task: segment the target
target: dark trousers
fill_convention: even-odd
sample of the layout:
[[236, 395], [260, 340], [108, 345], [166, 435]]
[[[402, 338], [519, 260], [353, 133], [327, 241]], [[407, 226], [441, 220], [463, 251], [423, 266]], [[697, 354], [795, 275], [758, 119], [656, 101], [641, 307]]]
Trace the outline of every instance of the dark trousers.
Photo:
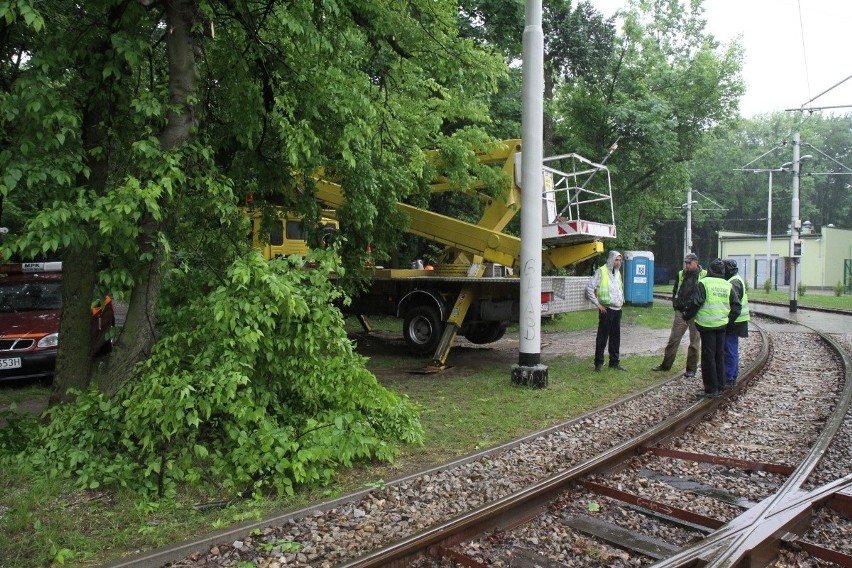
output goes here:
[[604, 351], [608, 343], [609, 351], [609, 366], [614, 367], [619, 366], [620, 356], [620, 325], [622, 313], [621, 309], [608, 309], [604, 312], [599, 312], [599, 320], [596, 338], [596, 345], [594, 362], [595, 366], [599, 366], [603, 364], [604, 360]]
[[725, 385], [725, 327], [714, 329], [699, 329], [701, 337], [701, 369], [705, 393], [712, 393], [721, 392]]

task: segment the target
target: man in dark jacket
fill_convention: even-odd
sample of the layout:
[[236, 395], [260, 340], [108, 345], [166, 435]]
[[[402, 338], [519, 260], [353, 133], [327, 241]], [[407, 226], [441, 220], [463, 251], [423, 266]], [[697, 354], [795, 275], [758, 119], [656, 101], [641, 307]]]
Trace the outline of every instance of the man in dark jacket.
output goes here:
[[750, 312], [748, 302], [748, 297], [745, 282], [739, 274], [736, 260], [726, 258], [724, 262], [725, 270], [725, 278], [731, 283], [733, 290], [740, 299], [742, 307], [739, 315], [734, 322], [726, 328], [725, 351], [726, 387], [733, 386], [738, 376], [739, 364], [739, 337], [748, 337], [748, 323], [750, 319]]
[[689, 344], [687, 354], [685, 377], [694, 377], [698, 368], [700, 344], [700, 335], [693, 321], [686, 321], [683, 317], [683, 310], [691, 298], [698, 282], [707, 272], [700, 267], [698, 256], [692, 252], [684, 256], [684, 269], [679, 272], [672, 291], [672, 302], [675, 313], [669, 338], [665, 348], [663, 362], [651, 370], [656, 371], [669, 371], [672, 367], [678, 352], [680, 344], [685, 333], [689, 330]]
[[703, 397], [718, 397], [725, 388], [725, 335], [727, 326], [734, 323], [740, 314], [741, 308], [740, 300], [733, 290], [731, 283], [724, 278], [725, 270], [723, 261], [717, 258], [711, 262], [706, 276], [698, 282], [693, 295], [684, 310], [683, 314], [685, 321], [694, 318], [701, 337], [701, 366], [704, 388]]

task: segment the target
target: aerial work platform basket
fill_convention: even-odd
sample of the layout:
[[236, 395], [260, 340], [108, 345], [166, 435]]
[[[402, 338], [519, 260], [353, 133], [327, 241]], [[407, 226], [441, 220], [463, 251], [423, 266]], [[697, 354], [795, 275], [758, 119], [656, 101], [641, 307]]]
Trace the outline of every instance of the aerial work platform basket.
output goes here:
[[[543, 217], [542, 238], [545, 245], [553, 246], [594, 241], [604, 238], [613, 238], [617, 237], [615, 225], [610, 173], [607, 167], [602, 164], [595, 163], [575, 153], [571, 153], [543, 159], [543, 177], [544, 181], [542, 213]], [[600, 219], [595, 222], [589, 219]]]

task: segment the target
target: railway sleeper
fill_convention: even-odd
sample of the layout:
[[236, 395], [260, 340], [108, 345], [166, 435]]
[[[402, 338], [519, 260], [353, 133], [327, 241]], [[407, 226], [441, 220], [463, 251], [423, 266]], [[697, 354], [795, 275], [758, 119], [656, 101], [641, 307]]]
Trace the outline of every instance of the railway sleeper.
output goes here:
[[704, 496], [744, 509], [748, 509], [758, 504], [757, 503], [723, 489], [680, 477], [662, 474], [646, 468], [640, 468], [639, 475], [644, 478], [655, 480], [662, 482], [676, 489], [693, 493], [699, 495]]
[[565, 518], [564, 523], [572, 529], [606, 542], [622, 549], [642, 554], [651, 558], [658, 560], [674, 555], [681, 548], [661, 539], [636, 532], [602, 520], [582, 515], [573, 515]]
[[567, 565], [552, 560], [545, 556], [524, 548], [514, 548], [511, 552], [504, 555], [500, 558], [506, 565], [515, 568], [567, 568]]
[[801, 540], [794, 534], [786, 534], [781, 539], [781, 545], [795, 551], [803, 550], [814, 557], [848, 568], [852, 568], [852, 556], [843, 552], [827, 548], [817, 544]]

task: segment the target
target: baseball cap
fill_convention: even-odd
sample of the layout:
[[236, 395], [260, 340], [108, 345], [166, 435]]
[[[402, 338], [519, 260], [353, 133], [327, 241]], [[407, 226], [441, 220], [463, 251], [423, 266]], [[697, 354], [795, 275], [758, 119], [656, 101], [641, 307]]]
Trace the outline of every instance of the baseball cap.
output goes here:
[[697, 255], [693, 253], [687, 253], [684, 258], [684, 262], [697, 261], [699, 260]]

